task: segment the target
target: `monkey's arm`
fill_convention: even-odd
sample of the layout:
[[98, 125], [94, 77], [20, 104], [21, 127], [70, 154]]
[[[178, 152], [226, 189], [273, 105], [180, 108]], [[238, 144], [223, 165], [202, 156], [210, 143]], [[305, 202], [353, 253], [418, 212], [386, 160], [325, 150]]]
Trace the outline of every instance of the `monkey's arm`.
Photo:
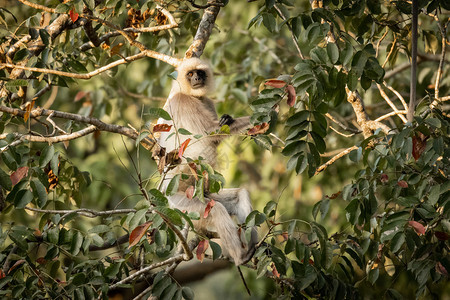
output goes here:
[[241, 117], [236, 119], [235, 119], [230, 116], [226, 114], [225, 114], [223, 115], [222, 115], [219, 121], [219, 127], [223, 126], [224, 125], [228, 125], [230, 128], [230, 133], [241, 133], [250, 128], [251, 127], [250, 120], [250, 116]]

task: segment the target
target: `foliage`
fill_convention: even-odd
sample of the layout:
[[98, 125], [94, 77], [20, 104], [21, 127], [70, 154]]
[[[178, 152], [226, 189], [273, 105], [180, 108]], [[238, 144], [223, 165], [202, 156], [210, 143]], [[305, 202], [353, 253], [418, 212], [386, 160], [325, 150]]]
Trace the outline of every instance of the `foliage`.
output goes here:
[[[448, 294], [450, 216], [449, 185], [449, 120], [446, 105], [450, 84], [445, 48], [448, 44], [449, 8], [446, 0], [419, 1], [419, 72], [417, 84], [418, 105], [412, 105], [414, 119], [406, 120], [410, 100], [402, 91], [410, 91], [409, 77], [402, 73], [411, 56], [411, 4], [406, 1], [295, 1], [286, 0], [245, 3], [227, 2], [216, 21], [221, 32], [213, 31], [206, 54], [218, 72], [216, 97], [227, 100], [217, 104], [219, 112], [246, 114], [252, 109], [253, 128], [241, 143], [229, 142], [242, 157], [225, 157], [233, 174], [221, 174], [198, 157], [188, 161], [193, 174], [174, 176], [165, 195], [158, 190], [158, 167], [151, 163], [148, 150], [138, 145], [164, 127], [156, 129], [149, 124], [157, 117], [171, 119], [156, 100], [169, 93], [172, 69], [162, 61], [138, 56], [150, 49], [173, 58], [186, 49], [196, 33], [202, 11], [184, 0], [159, 4], [149, 1], [73, 1], [58, 4], [50, 1], [36, 9], [23, 4], [0, 8], [1, 34], [1, 102], [0, 231], [0, 296], [10, 298], [92, 298], [122, 289], [132, 289], [144, 280], [150, 288], [142, 293], [166, 299], [193, 299], [193, 291], [173, 280], [173, 273], [180, 262], [193, 259], [193, 243], [199, 260], [221, 257], [221, 247], [202, 232], [187, 241], [182, 232], [185, 225], [208, 215], [213, 204], [201, 215], [168, 208], [167, 197], [179, 189], [179, 180], [194, 175], [197, 184], [186, 191], [186, 197], [203, 200], [205, 191], [215, 193], [225, 185], [250, 185], [256, 208], [241, 227], [249, 239], [252, 226], [258, 226], [261, 242], [246, 271], [254, 285], [261, 282], [270, 288], [271, 297], [288, 298], [354, 299], [380, 296], [397, 299]], [[297, 193], [299, 178], [308, 179], [299, 209]], [[330, 195], [308, 201], [315, 184]], [[151, 31], [146, 29], [170, 24], [169, 16], [174, 16], [177, 26]], [[203, 136], [197, 136], [180, 147], [179, 156]], [[230, 134], [226, 127], [210, 134]], [[42, 97], [53, 88], [57, 96]], [[329, 149], [339, 149], [327, 161]], [[191, 135], [181, 127], [176, 134]], [[250, 183], [253, 172], [259, 175]]]

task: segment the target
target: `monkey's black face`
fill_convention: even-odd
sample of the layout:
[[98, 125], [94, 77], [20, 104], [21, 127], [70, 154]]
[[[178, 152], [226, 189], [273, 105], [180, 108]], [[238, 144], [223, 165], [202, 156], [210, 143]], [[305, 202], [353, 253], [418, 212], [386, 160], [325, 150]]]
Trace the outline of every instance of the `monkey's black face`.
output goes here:
[[207, 75], [205, 71], [201, 70], [194, 69], [194, 70], [189, 71], [186, 75], [187, 80], [190, 82], [192, 88], [196, 89], [197, 88], [201, 88], [205, 86], [206, 85]]

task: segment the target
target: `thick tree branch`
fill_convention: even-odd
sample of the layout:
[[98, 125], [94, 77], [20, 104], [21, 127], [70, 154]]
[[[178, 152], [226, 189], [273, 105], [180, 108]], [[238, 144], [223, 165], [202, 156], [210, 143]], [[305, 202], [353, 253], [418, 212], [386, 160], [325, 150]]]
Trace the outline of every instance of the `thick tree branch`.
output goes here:
[[[17, 140], [10, 144], [0, 149], [0, 153], [11, 147], [15, 146], [25, 141], [36, 142], [45, 142], [50, 144], [55, 143], [63, 142], [73, 140], [92, 133], [98, 130], [97, 129], [96, 126], [92, 125], [88, 127], [70, 134], [66, 134], [57, 136], [53, 136], [49, 137], [32, 135], [28, 134], [22, 134], [15, 132], [10, 134], [14, 135]], [[7, 134], [5, 133], [0, 135], [0, 140], [6, 138]]]
[[382, 128], [383, 132], [388, 133], [391, 129], [387, 126], [379, 122], [371, 121], [368, 116], [365, 110], [363, 102], [357, 91], [352, 92], [346, 87], [347, 97], [347, 101], [351, 104], [356, 116], [358, 125], [361, 127], [364, 137], [366, 138], [372, 135], [377, 128]]
[[[220, 6], [211, 6], [206, 9], [205, 10], [201, 21], [198, 27], [196, 34], [192, 43], [188, 50], [186, 51], [185, 56], [186, 58], [195, 57], [200, 57], [203, 52], [207, 42], [208, 41], [214, 27], [215, 21], [220, 10]], [[223, 4], [222, 0], [217, 2]]]
[[[83, 116], [76, 114], [58, 111], [44, 109], [42, 108], [37, 108], [30, 111], [30, 117], [34, 118], [42, 116], [49, 116], [76, 121], [81, 123], [90, 124], [95, 126], [97, 130], [118, 133], [125, 136], [135, 139], [138, 137], [138, 133], [137, 133], [132, 129], [128, 127], [112, 124], [108, 124], [103, 122], [98, 119], [90, 117]], [[12, 108], [4, 106], [0, 106], [0, 112], [4, 112], [13, 115], [22, 117], [25, 115], [26, 111], [15, 108]], [[149, 143], [152, 142], [153, 144], [148, 146], [153, 147], [155, 141], [149, 138]]]

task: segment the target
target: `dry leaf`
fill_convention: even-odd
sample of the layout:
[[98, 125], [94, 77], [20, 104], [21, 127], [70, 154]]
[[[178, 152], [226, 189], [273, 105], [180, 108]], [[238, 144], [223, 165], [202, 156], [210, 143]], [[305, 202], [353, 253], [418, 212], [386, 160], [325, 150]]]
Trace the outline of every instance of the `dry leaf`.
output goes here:
[[148, 229], [152, 223], [153, 222], [149, 221], [136, 227], [131, 233], [129, 237], [129, 244], [128, 248], [130, 248], [138, 243], [140, 240], [146, 233]]
[[209, 240], [204, 240], [200, 241], [197, 247], [196, 253], [197, 259], [201, 262], [203, 262], [204, 256], [205, 258], [205, 253], [209, 246]]
[[20, 180], [27, 176], [29, 168], [30, 167], [25, 166], [24, 167], [20, 167], [10, 175], [12, 186], [16, 185]]
[[215, 202], [212, 198], [208, 203], [206, 207], [205, 208], [204, 214], [203, 218], [207, 218], [211, 210], [214, 206], [215, 204]]
[[270, 127], [268, 123], [261, 123], [263, 124], [259, 124], [248, 130], [247, 134], [249, 135], [253, 135], [262, 134], [266, 132], [269, 128]]
[[154, 133], [157, 132], [166, 132], [170, 131], [170, 130], [172, 126], [173, 125], [163, 124], [157, 124], [153, 127], [153, 131]]
[[265, 82], [265, 85], [270, 86], [276, 88], [281, 88], [285, 86], [286, 84], [287, 83], [281, 80], [271, 79]]
[[189, 138], [185, 140], [181, 145], [178, 152], [178, 156], [180, 159], [183, 155], [191, 139]]

